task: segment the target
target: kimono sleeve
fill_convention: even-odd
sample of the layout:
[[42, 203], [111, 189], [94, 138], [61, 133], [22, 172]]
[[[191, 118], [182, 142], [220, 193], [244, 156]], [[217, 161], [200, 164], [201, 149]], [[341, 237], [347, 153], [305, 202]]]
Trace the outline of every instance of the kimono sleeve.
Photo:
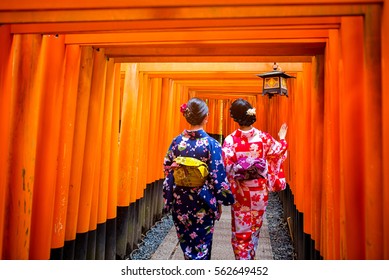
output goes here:
[[173, 148], [175, 144], [174, 140], [170, 146], [164, 159], [164, 164], [163, 162], [165, 178], [163, 182], [163, 191], [164, 207], [166, 211], [170, 211], [172, 207], [173, 199], [173, 192], [175, 185], [173, 173], [173, 169], [169, 167], [172, 165], [174, 157]]
[[213, 186], [217, 202], [224, 205], [230, 205], [234, 203], [234, 198], [231, 191], [225, 168], [222, 157], [222, 151], [221, 146], [216, 140], [211, 150], [211, 158], [209, 168], [210, 166], [210, 184]]
[[268, 133], [266, 138], [267, 138], [266, 142], [268, 149], [266, 156], [268, 163], [268, 186], [270, 191], [273, 191], [274, 185], [277, 181], [277, 184], [283, 185], [276, 188], [281, 189], [285, 188], [286, 182], [284, 175], [283, 168], [283, 163], [287, 157], [287, 148], [288, 146], [286, 140], [277, 141], [271, 136]]
[[223, 142], [222, 153], [223, 163], [224, 163], [228, 181], [229, 181], [232, 192], [235, 193], [235, 191], [237, 187], [236, 182], [234, 179], [234, 171], [233, 167], [236, 162], [237, 161], [234, 147], [234, 143], [233, 139], [231, 135], [230, 135], [225, 138], [224, 144]]

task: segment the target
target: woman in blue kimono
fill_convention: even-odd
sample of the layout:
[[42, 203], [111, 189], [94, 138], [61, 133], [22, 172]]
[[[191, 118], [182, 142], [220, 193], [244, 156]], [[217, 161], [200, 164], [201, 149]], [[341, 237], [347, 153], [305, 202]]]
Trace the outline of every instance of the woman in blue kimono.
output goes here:
[[235, 201], [229, 186], [221, 153], [221, 145], [204, 131], [203, 127], [208, 119], [208, 108], [205, 102], [198, 98], [193, 98], [181, 106], [181, 111], [189, 124], [189, 128], [173, 139], [164, 160], [165, 179], [163, 183], [163, 194], [166, 211], [172, 211], [173, 219], [184, 258], [188, 260], [209, 260], [211, 257], [212, 241], [215, 221], [221, 217], [221, 205], [230, 205]]

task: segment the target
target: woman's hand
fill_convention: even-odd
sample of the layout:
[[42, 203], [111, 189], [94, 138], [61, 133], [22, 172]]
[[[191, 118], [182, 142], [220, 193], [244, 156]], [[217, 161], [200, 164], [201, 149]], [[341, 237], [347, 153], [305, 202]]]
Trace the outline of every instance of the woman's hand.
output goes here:
[[282, 125], [279, 131], [278, 135], [280, 139], [280, 140], [284, 140], [286, 136], [288, 127], [286, 123], [282, 124]]

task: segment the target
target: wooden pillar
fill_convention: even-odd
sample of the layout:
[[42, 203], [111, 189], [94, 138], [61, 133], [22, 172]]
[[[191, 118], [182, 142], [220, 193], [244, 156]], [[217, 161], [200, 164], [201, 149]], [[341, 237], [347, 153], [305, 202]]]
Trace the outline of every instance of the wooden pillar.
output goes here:
[[162, 168], [163, 159], [157, 151], [160, 145], [161, 136], [158, 132], [158, 128], [162, 125], [160, 117], [161, 103], [162, 78], [153, 78], [151, 82], [151, 99], [150, 110], [149, 133], [149, 137], [151, 144], [149, 147], [148, 158], [147, 162], [148, 164], [147, 170], [148, 174], [148, 178], [147, 183], [153, 182], [163, 177]]
[[130, 202], [135, 201], [135, 193], [133, 193], [132, 179], [131, 176], [134, 168], [133, 163], [134, 161], [132, 148], [134, 147], [134, 135], [136, 135], [136, 118], [138, 95], [138, 75], [137, 64], [126, 64], [123, 100], [122, 109], [120, 141], [119, 158], [119, 175], [118, 202], [119, 206], [128, 206]]
[[35, 161], [36, 166], [35, 171], [35, 181], [33, 195], [31, 235], [31, 243], [29, 255], [29, 259], [49, 259], [50, 255], [53, 220], [53, 211], [54, 207], [58, 152], [63, 95], [63, 82], [65, 49], [64, 44], [64, 36], [59, 36], [45, 35], [43, 38], [42, 47], [39, 60], [39, 69], [42, 69], [42, 74], [36, 77], [36, 83], [41, 84], [42, 96], [41, 107], [37, 139], [37, 153]]
[[104, 111], [105, 80], [106, 70], [106, 62], [104, 54], [102, 50], [94, 49], [94, 57], [89, 104], [87, 122], [84, 155], [80, 193], [78, 217], [77, 222], [77, 232], [79, 236], [76, 241], [76, 251], [77, 259], [83, 259], [87, 257], [94, 260], [94, 249], [88, 250], [86, 253], [88, 240], [87, 235], [88, 231], [96, 230], [97, 199], [99, 187], [99, 179], [101, 152], [101, 141], [102, 123]]
[[339, 163], [340, 159], [339, 144], [340, 141], [339, 136], [339, 30], [333, 30], [329, 32], [328, 48], [327, 46], [326, 57], [327, 57], [325, 75], [326, 75], [324, 100], [325, 104], [324, 110], [323, 161], [323, 180], [322, 217], [322, 233], [323, 251], [321, 250], [324, 259], [331, 260], [340, 259], [340, 214], [339, 210], [340, 192], [340, 168]]
[[[172, 103], [170, 110], [170, 115], [172, 123], [178, 122], [180, 124], [176, 127], [178, 133], [182, 132], [183, 130], [188, 128], [188, 124], [185, 118], [181, 112], [180, 111], [180, 107], [182, 104], [186, 104], [189, 100], [190, 98], [195, 97], [196, 97], [196, 92], [194, 91], [189, 91], [189, 90], [188, 86], [181, 85], [177, 83], [173, 83], [171, 89], [172, 92], [174, 92], [174, 96], [171, 97], [173, 102], [173, 100], [177, 102], [177, 103]], [[174, 137], [176, 133], [173, 133], [170, 137]], [[204, 129], [207, 129], [207, 126], [204, 126]], [[174, 130], [171, 130], [172, 133]], [[176, 126], [175, 124], [173, 127]]]
[[80, 72], [79, 76], [77, 96], [77, 104], [75, 120], [74, 135], [72, 154], [70, 179], [68, 201], [65, 238], [67, 242], [64, 251], [64, 259], [74, 259], [75, 249], [75, 242], [77, 230], [77, 220], [79, 213], [79, 205], [81, 184], [84, 156], [87, 123], [90, 95], [91, 81], [93, 66], [93, 49], [90, 47], [81, 47], [81, 53]]
[[[267, 96], [262, 96], [262, 94], [258, 94], [256, 97], [256, 106], [255, 106], [257, 114], [257, 119], [255, 124], [255, 127], [263, 131], [268, 131], [268, 122], [270, 118], [260, 117], [263, 116], [269, 116], [268, 114], [270, 107], [269, 105], [271, 101]], [[228, 113], [227, 115], [229, 119], [233, 122], [233, 121], [230, 116], [229, 110], [229, 106], [228, 109]], [[260, 84], [260, 80], [258, 83]]]
[[[289, 79], [288, 82], [288, 93], [289, 97], [287, 98], [281, 98], [278, 110], [279, 112], [279, 118], [278, 118], [274, 133], [274, 137], [278, 140], [279, 140], [278, 132], [282, 124], [285, 123], [288, 125], [288, 132], [286, 137], [286, 141], [289, 143], [290, 130], [291, 132], [292, 131], [293, 134], [293, 125], [291, 122], [291, 118], [292, 114], [291, 113], [292, 107], [291, 94], [295, 94], [294, 89], [294, 83], [295, 79]], [[289, 173], [290, 169], [289, 158], [291, 154], [290, 153], [288, 149], [288, 151], [287, 158], [284, 163], [283, 166], [287, 182], [289, 183], [290, 179], [290, 177]], [[292, 130], [291, 130], [290, 129], [290, 125], [292, 125]], [[294, 77], [297, 74], [293, 74]]]
[[6, 93], [11, 96], [10, 117], [11, 122], [9, 128], [10, 134], [10, 141], [8, 157], [9, 162], [8, 187], [9, 191], [6, 200], [6, 212], [8, 213], [5, 217], [4, 222], [7, 226], [4, 230], [3, 259], [28, 259], [29, 255], [31, 227], [31, 222], [32, 200], [34, 185], [36, 150], [40, 108], [42, 92], [41, 88], [42, 82], [35, 77], [42, 77], [42, 65], [38, 68], [38, 59], [40, 55], [42, 36], [38, 35], [14, 35], [13, 39], [10, 59], [12, 67], [10, 74], [12, 79]]
[[118, 170], [119, 130], [120, 100], [120, 89], [121, 81], [120, 64], [114, 64], [114, 76], [113, 101], [112, 120], [111, 143], [111, 147], [109, 171], [108, 203], [107, 208], [107, 231], [106, 244], [105, 259], [111, 260], [116, 258], [116, 225], [118, 198], [117, 196], [118, 180], [119, 175]]
[[2, 46], [2, 50], [0, 53], [0, 136], [1, 134], [0, 141], [0, 259], [3, 259], [3, 243], [4, 231], [6, 230], [5, 223], [5, 212], [8, 201], [9, 169], [10, 163], [8, 159], [11, 145], [10, 139], [11, 131], [11, 108], [12, 104], [11, 85], [12, 78], [11, 74], [12, 66], [11, 60], [12, 40], [12, 36], [10, 33], [10, 26], [4, 25], [0, 27], [0, 45]]
[[[114, 83], [115, 79], [114, 72], [115, 67], [113, 59], [107, 62], [107, 72], [105, 80], [106, 80], [104, 104], [104, 111], [102, 123], [102, 137], [101, 150], [100, 173], [95, 177], [99, 176], [100, 180], [99, 185], [99, 190], [97, 200], [97, 212], [96, 220], [97, 226], [96, 231], [96, 254], [95, 259], [105, 259], [106, 228], [108, 201], [109, 185], [110, 159], [112, 135], [113, 131], [113, 125], [112, 121], [113, 115], [114, 93]], [[106, 60], [104, 56], [102, 60]]]
[[[383, 166], [383, 209], [384, 217], [383, 221], [384, 251], [384, 259], [389, 259], [389, 219], [385, 218], [389, 215], [389, 143], [389, 79], [385, 78], [382, 78], [382, 124], [383, 136], [382, 140], [383, 148], [383, 158], [382, 162]], [[389, 77], [389, 36], [386, 35], [389, 34], [389, 5], [383, 5], [382, 23], [381, 36], [382, 65], [382, 77]]]
[[[58, 163], [56, 183], [56, 188], [54, 208], [54, 217], [52, 231], [52, 239], [51, 241], [53, 249], [60, 249], [64, 247], [68, 201], [70, 178], [74, 133], [77, 102], [77, 92], [80, 64], [81, 50], [79, 46], [75, 45], [68, 45], [66, 49], [64, 87], [62, 112], [60, 128], [60, 132], [58, 152]], [[57, 258], [62, 259], [63, 257], [63, 251]]]
[[289, 88], [290, 91], [288, 99], [288, 115], [285, 120], [288, 126], [287, 138], [286, 139], [288, 143], [288, 154], [286, 167], [288, 171], [286, 174], [286, 179], [288, 183], [292, 193], [296, 193], [295, 187], [297, 186], [296, 179], [296, 169], [297, 165], [296, 161], [298, 157], [296, 150], [297, 145], [298, 141], [298, 137], [296, 137], [297, 126], [298, 120], [297, 112], [297, 107], [295, 104], [301, 100], [300, 92], [298, 90], [298, 84], [302, 84], [297, 81], [297, 77], [301, 77], [301, 72], [300, 74], [296, 73], [294, 76], [296, 77], [293, 87]]
[[223, 139], [229, 134], [227, 133], [228, 129], [230, 116], [229, 109], [229, 104], [228, 99], [224, 98], [222, 102], [222, 116], [223, 120], [221, 126], [222, 124], [222, 130], [221, 134], [223, 138]]
[[311, 176], [311, 181], [310, 181], [312, 197], [312, 211], [311, 215], [312, 225], [312, 238], [315, 242], [315, 249], [320, 250], [321, 244], [321, 204], [322, 200], [321, 200], [323, 188], [323, 127], [324, 105], [324, 55], [318, 55], [314, 57], [312, 65], [312, 80], [311, 103], [311, 117], [310, 121], [311, 131], [310, 137], [311, 145], [311, 149], [310, 153], [311, 157], [311, 168], [310, 172]]
[[342, 51], [341, 56], [342, 66], [341, 70], [340, 113], [340, 139], [341, 195], [341, 209], [343, 216], [341, 216], [342, 230], [341, 251], [342, 253], [341, 258], [348, 259], [363, 259], [366, 257], [365, 245], [365, 235], [366, 215], [365, 208], [365, 179], [366, 173], [364, 161], [369, 161], [364, 153], [365, 141], [364, 133], [366, 133], [365, 123], [362, 118], [364, 115], [364, 76], [363, 69], [364, 65], [363, 52], [363, 17], [343, 17], [341, 21], [341, 43]]
[[117, 238], [117, 258], [122, 259], [126, 256], [128, 243], [132, 245], [132, 232], [129, 232], [129, 228], [132, 229], [134, 222], [134, 216], [130, 216], [132, 209], [130, 209], [130, 203], [135, 202], [135, 188], [133, 182], [134, 161], [135, 162], [133, 150], [134, 144], [134, 137], [137, 129], [136, 125], [138, 92], [138, 64], [126, 64], [124, 69], [125, 75], [125, 79], [123, 89], [123, 98], [121, 120], [121, 127], [119, 153], [119, 172], [118, 195], [117, 193], [118, 201]]
[[136, 139], [135, 146], [133, 147], [133, 151], [135, 154], [135, 162], [136, 170], [135, 168], [134, 178], [136, 182], [135, 184], [137, 187], [135, 194], [135, 200], [142, 198], [147, 183], [151, 183], [147, 181], [147, 159], [149, 151], [149, 146], [151, 146], [150, 140], [153, 141], [149, 137], [150, 116], [151, 96], [151, 88], [149, 83], [149, 79], [148, 75], [143, 73], [139, 77], [140, 83], [137, 107], [138, 107], [137, 116], [137, 130], [135, 135]]
[[299, 116], [299, 124], [298, 140], [300, 141], [299, 146], [300, 150], [296, 152], [301, 156], [299, 169], [301, 168], [300, 172], [301, 180], [299, 184], [300, 191], [296, 192], [299, 194], [299, 205], [295, 204], [304, 215], [304, 221], [303, 225], [304, 233], [312, 234], [312, 191], [312, 181], [311, 177], [312, 175], [310, 170], [313, 162], [312, 155], [312, 139], [311, 114], [312, 84], [313, 80], [312, 73], [312, 64], [304, 64], [303, 77], [303, 91], [301, 103], [301, 110]]
[[[165, 127], [167, 116], [167, 101], [168, 101], [166, 97], [168, 94], [169, 88], [169, 79], [165, 78], [162, 78], [161, 89], [161, 91], [160, 96], [161, 94], [160, 108], [159, 115], [158, 115], [160, 126], [159, 124], [158, 131], [158, 135], [161, 135], [161, 141], [158, 150], [158, 154], [163, 158], [166, 154], [168, 147], [167, 147], [170, 143], [168, 144], [169, 140], [167, 136], [166, 130]], [[162, 171], [162, 167], [161, 165], [161, 169]]]
[[[161, 99], [161, 106], [159, 118], [160, 122], [159, 130], [158, 134], [161, 135], [161, 139], [159, 153], [162, 159], [164, 158], [171, 142], [172, 141], [171, 136], [172, 127], [169, 124], [170, 119], [169, 114], [170, 116], [169, 106], [170, 102], [170, 98], [172, 91], [172, 84], [171, 80], [167, 78], [162, 78]], [[161, 164], [161, 170], [163, 170], [163, 166]]]
[[293, 169], [294, 178], [291, 184], [291, 188], [294, 195], [294, 202], [298, 211], [303, 211], [303, 198], [302, 194], [304, 193], [304, 144], [305, 146], [304, 137], [304, 126], [303, 128], [304, 120], [303, 114], [302, 116], [304, 99], [306, 99], [307, 91], [304, 87], [303, 80], [304, 82], [306, 76], [305, 72], [297, 73], [296, 80], [296, 90], [299, 94], [294, 97], [292, 105], [293, 106], [292, 110], [294, 119], [294, 122], [293, 120], [294, 130], [288, 129], [288, 144], [290, 164], [295, 167]]
[[218, 114], [218, 110], [217, 108], [218, 106], [217, 99], [212, 98], [208, 98], [208, 106], [210, 115], [209, 116], [209, 120], [204, 127], [206, 131], [212, 134], [217, 134], [218, 122], [218, 118], [219, 118]]
[[385, 218], [383, 211], [383, 172], [382, 168], [383, 164], [382, 158], [382, 113], [381, 48], [381, 7], [377, 5], [371, 5], [367, 9], [364, 19], [364, 31], [363, 44], [364, 48], [363, 65], [364, 82], [363, 87], [364, 92], [363, 103], [364, 114], [361, 120], [364, 124], [363, 145], [363, 151], [365, 160], [363, 162], [366, 175], [364, 179], [365, 190], [364, 188], [365, 209], [366, 221], [366, 239], [365, 243], [366, 251], [365, 259], [383, 259], [384, 255], [383, 246], [383, 221]]

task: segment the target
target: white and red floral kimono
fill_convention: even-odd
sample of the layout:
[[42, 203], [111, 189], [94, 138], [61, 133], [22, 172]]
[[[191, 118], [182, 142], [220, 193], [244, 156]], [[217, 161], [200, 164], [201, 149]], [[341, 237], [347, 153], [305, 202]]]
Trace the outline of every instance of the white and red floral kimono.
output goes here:
[[[285, 178], [278, 179], [279, 172], [283, 173], [281, 167], [283, 162], [287, 156], [287, 144], [285, 140], [276, 141], [270, 134], [261, 131], [255, 128], [253, 128], [248, 131], [243, 131], [238, 129], [226, 137], [223, 146], [222, 151], [228, 179], [231, 185], [231, 189], [235, 198], [235, 203], [231, 206], [232, 224], [232, 245], [236, 259], [241, 259], [245, 260], [254, 259], [256, 250], [258, 246], [259, 235], [268, 201], [268, 192], [272, 191], [276, 180], [278, 185], [281, 185], [281, 190], [285, 185]], [[240, 169], [243, 164], [240, 162], [249, 163], [254, 161], [259, 162], [257, 166], [258, 174], [257, 178], [242, 179]]]

